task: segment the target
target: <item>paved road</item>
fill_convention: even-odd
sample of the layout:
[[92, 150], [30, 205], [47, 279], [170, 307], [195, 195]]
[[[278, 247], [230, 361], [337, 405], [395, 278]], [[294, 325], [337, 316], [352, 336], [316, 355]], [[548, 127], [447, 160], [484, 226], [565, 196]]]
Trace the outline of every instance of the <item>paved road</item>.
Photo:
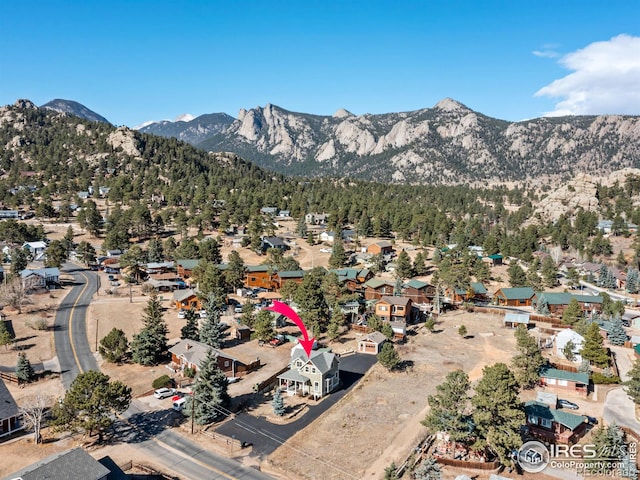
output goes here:
[[376, 361], [376, 357], [372, 355], [354, 354], [342, 358], [340, 364], [340, 370], [341, 386], [340, 390], [334, 392], [316, 405], [310, 407], [309, 411], [297, 420], [289, 424], [277, 425], [270, 422], [261, 417], [259, 418], [243, 413], [234, 416], [228, 421], [215, 430], [228, 437], [234, 437], [238, 440], [253, 444], [252, 453], [262, 458], [274, 451], [296, 433], [308, 425], [337, 402], [348, 392]]
[[[164, 418], [159, 418], [155, 412], [145, 412], [140, 403], [135, 400], [123, 416], [129, 420], [116, 426], [120, 439], [142, 450], [159, 462], [182, 476], [191, 480], [265, 480], [271, 478], [256, 470], [245, 467], [234, 461], [207, 451], [165, 427], [173, 410], [164, 411]], [[62, 271], [73, 276], [74, 284], [60, 305], [56, 314], [54, 338], [63, 384], [66, 390], [78, 374], [91, 370], [99, 370], [94, 354], [91, 350], [86, 331], [86, 316], [87, 308], [99, 283], [99, 276], [95, 273], [73, 264], [65, 264]]]
[[134, 400], [129, 408], [123, 415], [127, 421], [121, 422], [116, 426], [118, 439], [154, 457], [156, 461], [183, 477], [192, 480], [213, 480], [222, 479], [253, 480], [266, 480], [272, 478], [257, 470], [242, 466], [236, 461], [216, 455], [169, 429], [165, 425], [172, 423], [176, 416], [181, 415], [171, 409], [151, 412], [144, 411], [144, 406], [140, 401]]
[[75, 281], [70, 291], [61, 303], [56, 314], [54, 337], [56, 352], [59, 362], [63, 385], [67, 390], [78, 374], [91, 370], [99, 370], [96, 360], [90, 348], [86, 332], [86, 314], [87, 308], [96, 289], [98, 278], [95, 273], [84, 269], [76, 265], [67, 263], [63, 266], [62, 271], [71, 274]]

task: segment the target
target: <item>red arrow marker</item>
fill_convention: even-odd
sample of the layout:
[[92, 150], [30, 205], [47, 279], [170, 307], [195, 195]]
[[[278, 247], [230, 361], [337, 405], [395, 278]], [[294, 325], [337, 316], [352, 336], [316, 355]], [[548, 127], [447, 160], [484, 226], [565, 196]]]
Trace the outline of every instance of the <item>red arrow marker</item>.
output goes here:
[[273, 302], [273, 306], [265, 308], [266, 309], [283, 315], [293, 321], [301, 331], [304, 338], [298, 341], [303, 347], [308, 357], [309, 357], [316, 338], [309, 339], [307, 330], [303, 322], [294, 310], [288, 305], [277, 300]]

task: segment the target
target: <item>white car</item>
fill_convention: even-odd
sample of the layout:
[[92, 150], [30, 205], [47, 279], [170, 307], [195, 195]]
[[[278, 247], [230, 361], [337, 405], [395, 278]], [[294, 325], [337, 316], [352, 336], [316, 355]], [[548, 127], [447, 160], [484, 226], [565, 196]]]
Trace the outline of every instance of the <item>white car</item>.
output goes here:
[[198, 312], [200, 318], [202, 319], [207, 318], [207, 311], [203, 309]]
[[185, 319], [186, 317], [186, 310], [182, 309], [178, 311], [178, 318], [181, 319]]
[[175, 389], [163, 388], [161, 388], [154, 391], [154, 397], [159, 399], [163, 399], [174, 395], [176, 391]]

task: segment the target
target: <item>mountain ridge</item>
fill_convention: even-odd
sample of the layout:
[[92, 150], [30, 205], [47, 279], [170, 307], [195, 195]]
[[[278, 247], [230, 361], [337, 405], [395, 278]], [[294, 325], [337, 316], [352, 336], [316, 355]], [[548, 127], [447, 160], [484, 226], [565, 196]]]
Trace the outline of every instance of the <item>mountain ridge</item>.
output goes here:
[[90, 121], [97, 121], [109, 124], [112, 124], [106, 118], [91, 110], [87, 107], [78, 102], [72, 100], [58, 99], [54, 99], [40, 106], [40, 108], [44, 108], [56, 111], [60, 113], [71, 114]]

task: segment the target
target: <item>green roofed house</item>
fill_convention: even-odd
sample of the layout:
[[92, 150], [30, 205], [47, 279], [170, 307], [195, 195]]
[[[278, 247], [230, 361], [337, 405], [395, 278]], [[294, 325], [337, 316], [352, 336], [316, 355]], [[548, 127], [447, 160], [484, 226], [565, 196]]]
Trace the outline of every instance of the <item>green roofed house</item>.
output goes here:
[[415, 279], [411, 279], [404, 284], [402, 288], [402, 296], [410, 298], [415, 303], [432, 303], [435, 296], [435, 287], [425, 282]]
[[540, 299], [543, 295], [548, 305], [550, 314], [561, 315], [572, 299], [576, 299], [584, 312], [601, 312], [603, 300], [601, 296], [583, 295], [577, 295], [566, 292], [537, 292], [533, 299], [532, 305], [535, 307]]
[[530, 435], [543, 441], [544, 442], [564, 444], [574, 444], [587, 432], [589, 424], [585, 422], [585, 418], [581, 415], [577, 415], [563, 410], [559, 410], [554, 407], [538, 401], [527, 401], [524, 408], [526, 416], [527, 428]]
[[199, 259], [185, 259], [176, 261], [177, 269], [177, 273], [181, 278], [186, 279], [192, 276], [193, 270], [197, 267], [199, 263]]
[[303, 280], [304, 275], [304, 271], [300, 270], [294, 270], [292, 271], [281, 271], [275, 272], [272, 276], [272, 289], [278, 291], [287, 283], [292, 282], [300, 284]]
[[372, 278], [365, 283], [364, 284], [364, 295], [366, 300], [377, 300], [381, 298], [386, 295], [393, 295], [394, 293], [395, 286], [393, 282], [389, 280], [384, 280]]
[[561, 370], [554, 368], [543, 368], [540, 372], [540, 384], [558, 391], [563, 391], [584, 397], [588, 395], [589, 377], [588, 373], [583, 373]]
[[535, 293], [531, 287], [518, 287], [516, 288], [502, 288], [496, 291], [493, 296], [493, 302], [498, 305], [505, 306], [518, 306], [522, 307], [527, 306], [531, 306]]

